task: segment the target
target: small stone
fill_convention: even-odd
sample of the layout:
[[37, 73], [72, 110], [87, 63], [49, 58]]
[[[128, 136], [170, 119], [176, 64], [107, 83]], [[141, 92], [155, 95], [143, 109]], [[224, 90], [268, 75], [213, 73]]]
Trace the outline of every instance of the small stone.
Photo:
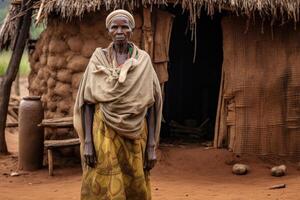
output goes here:
[[3, 176], [9, 176], [10, 174], [6, 172], [2, 173]]
[[237, 160], [233, 158], [232, 158], [225, 160], [225, 164], [228, 165], [233, 165], [237, 163]]
[[13, 177], [21, 175], [17, 172], [11, 172], [10, 176]]
[[14, 171], [10, 173], [10, 176], [13, 177], [24, 175], [25, 175], [29, 174], [25, 172], [18, 172]]
[[286, 175], [287, 169], [288, 168], [284, 165], [279, 165], [281, 166], [275, 166], [271, 168], [271, 175], [276, 177], [280, 177]]
[[238, 175], [243, 175], [247, 174], [250, 170], [250, 167], [248, 165], [242, 164], [236, 164], [234, 165], [233, 165], [232, 169], [232, 173]]

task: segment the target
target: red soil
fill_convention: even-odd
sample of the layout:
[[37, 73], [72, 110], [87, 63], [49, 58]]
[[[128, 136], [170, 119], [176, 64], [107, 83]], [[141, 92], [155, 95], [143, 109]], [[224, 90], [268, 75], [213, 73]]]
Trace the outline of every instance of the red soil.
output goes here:
[[[192, 145], [184, 146], [165, 146], [161, 146], [158, 164], [151, 174], [152, 194], [154, 200], [173, 200], [190, 199], [197, 200], [204, 199], [229, 200], [252, 199], [280, 199], [299, 200], [300, 182], [300, 171], [297, 170], [296, 164], [290, 163], [286, 163], [288, 168], [288, 173], [285, 177], [278, 178], [270, 176], [270, 167], [274, 164], [279, 164], [281, 160], [268, 160], [250, 156], [238, 158], [226, 150], [216, 149], [206, 149], [202, 147]], [[64, 166], [56, 166], [54, 171], [55, 176], [49, 177], [48, 172], [46, 167], [40, 170], [33, 172], [26, 172], [25, 174], [15, 177], [9, 176], [10, 172], [17, 169], [17, 133], [7, 133], [7, 137], [9, 148], [13, 153], [8, 156], [0, 156], [0, 199], [7, 200], [64, 200], [79, 199], [80, 194], [81, 174], [81, 170], [80, 165], [75, 164]], [[250, 165], [251, 169], [249, 174], [242, 176], [236, 176], [231, 173], [232, 164], [238, 161]], [[285, 182], [287, 188], [275, 190], [269, 190], [268, 187]]]
[[[165, 145], [160, 148], [159, 161], [151, 175], [151, 179], [153, 200], [203, 200], [201, 199], [228, 200], [279, 199], [296, 200], [300, 200], [300, 174], [295, 163], [284, 162], [278, 159], [264, 159], [256, 157], [245, 156], [238, 158], [226, 150], [216, 149], [206, 149], [203, 147], [193, 145], [183, 146], [167, 146]], [[9, 176], [10, 173], [17, 170], [17, 146], [18, 136], [15, 130], [6, 134], [9, 149], [12, 154], [7, 156], [0, 156], [0, 200], [75, 200], [80, 199], [81, 167], [79, 164], [72, 164], [55, 166], [54, 172], [55, 176], [49, 178], [47, 167], [34, 172], [27, 172], [22, 175], [14, 177]], [[242, 176], [236, 176], [231, 173], [232, 164], [239, 161], [250, 165], [251, 170], [249, 174]], [[281, 164], [286, 163], [288, 169], [288, 173], [285, 177], [278, 178], [270, 176], [270, 167], [276, 164]], [[23, 78], [21, 81], [21, 88], [22, 96], [26, 95], [27, 80]], [[287, 188], [274, 190], [267, 189], [272, 185], [285, 183]]]

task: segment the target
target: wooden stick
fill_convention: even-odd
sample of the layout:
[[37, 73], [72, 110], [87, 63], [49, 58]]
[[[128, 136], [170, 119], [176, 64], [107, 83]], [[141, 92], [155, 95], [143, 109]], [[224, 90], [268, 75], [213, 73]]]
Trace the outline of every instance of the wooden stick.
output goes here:
[[73, 117], [66, 117], [62, 118], [49, 119], [45, 119], [37, 126], [52, 127], [72, 127], [73, 125]]
[[13, 107], [14, 106], [18, 106], [18, 102], [12, 101], [10, 101], [9, 104], [9, 106]]
[[14, 118], [16, 120], [18, 120], [18, 115], [11, 109], [13, 108], [8, 108], [8, 114]]
[[71, 138], [71, 139], [55, 140], [45, 140], [44, 142], [44, 146], [47, 148], [52, 148], [59, 147], [70, 146], [79, 145], [80, 143], [80, 142], [79, 138]]
[[192, 134], [200, 135], [204, 135], [204, 132], [196, 130], [186, 129], [171, 128], [171, 130], [170, 128], [171, 132], [183, 133]]
[[11, 100], [15, 101], [20, 102], [20, 97], [19, 96], [11, 95], [10, 97], [10, 101]]
[[63, 117], [65, 118], [60, 118], [46, 119], [43, 120], [43, 123], [53, 123], [58, 122], [56, 123], [63, 122], [71, 122], [73, 119], [73, 117]]
[[11, 5], [21, 5], [21, 2], [23, 1], [19, 0], [15, 0], [11, 2]]
[[196, 127], [192, 127], [184, 126], [174, 121], [171, 121], [169, 124], [169, 126], [174, 127], [176, 129], [181, 129], [194, 132], [201, 132], [203, 130], [203, 126], [209, 121], [209, 118], [208, 118], [203, 122], [202, 122], [200, 126]]
[[39, 22], [40, 21], [43, 8], [44, 8], [45, 0], [42, 0], [41, 4], [39, 8], [38, 13], [35, 19], [36, 20], [35, 25], [36, 27]]
[[72, 127], [73, 125], [73, 123], [71, 122], [63, 122], [59, 123], [42, 123], [37, 126], [50, 127], [56, 128], [61, 127], [59, 128], [66, 127]]
[[48, 154], [48, 164], [49, 176], [53, 176], [53, 157], [52, 150], [50, 149], [47, 150]]
[[29, 31], [31, 23], [32, 9], [31, 9], [34, 1], [30, 0], [23, 0], [21, 6], [21, 13], [25, 11], [25, 15], [18, 18], [17, 28], [18, 32], [16, 34], [16, 39], [13, 48], [13, 52], [5, 75], [4, 76], [0, 86], [0, 154], [7, 154], [8, 152], [5, 136], [5, 132], [7, 115], [9, 102], [9, 98], [11, 93], [11, 87], [14, 80], [18, 72], [20, 63], [27, 40], [29, 36]]
[[7, 122], [6, 125], [7, 128], [18, 127], [18, 122]]
[[278, 185], [274, 185], [269, 188], [270, 189], [279, 189], [287, 187], [286, 186], [286, 184], [276, 184]]

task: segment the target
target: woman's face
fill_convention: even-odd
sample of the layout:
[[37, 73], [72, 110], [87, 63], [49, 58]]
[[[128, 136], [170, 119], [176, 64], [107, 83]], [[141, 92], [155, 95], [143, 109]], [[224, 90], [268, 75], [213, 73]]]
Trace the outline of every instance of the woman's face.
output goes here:
[[122, 45], [127, 44], [129, 40], [132, 33], [132, 29], [130, 27], [128, 19], [124, 17], [116, 17], [112, 22], [108, 30], [109, 34], [111, 37], [115, 45]]

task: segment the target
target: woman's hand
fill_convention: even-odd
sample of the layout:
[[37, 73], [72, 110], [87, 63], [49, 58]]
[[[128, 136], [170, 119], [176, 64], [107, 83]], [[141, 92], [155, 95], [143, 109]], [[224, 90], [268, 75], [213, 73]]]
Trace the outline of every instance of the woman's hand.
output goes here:
[[95, 152], [93, 143], [91, 141], [89, 142], [85, 142], [84, 153], [84, 160], [87, 165], [93, 168], [94, 167], [95, 167], [97, 160]]
[[146, 152], [146, 156], [144, 169], [148, 171], [149, 171], [154, 167], [157, 162], [157, 158], [155, 149], [153, 148], [155, 147], [147, 147]]

